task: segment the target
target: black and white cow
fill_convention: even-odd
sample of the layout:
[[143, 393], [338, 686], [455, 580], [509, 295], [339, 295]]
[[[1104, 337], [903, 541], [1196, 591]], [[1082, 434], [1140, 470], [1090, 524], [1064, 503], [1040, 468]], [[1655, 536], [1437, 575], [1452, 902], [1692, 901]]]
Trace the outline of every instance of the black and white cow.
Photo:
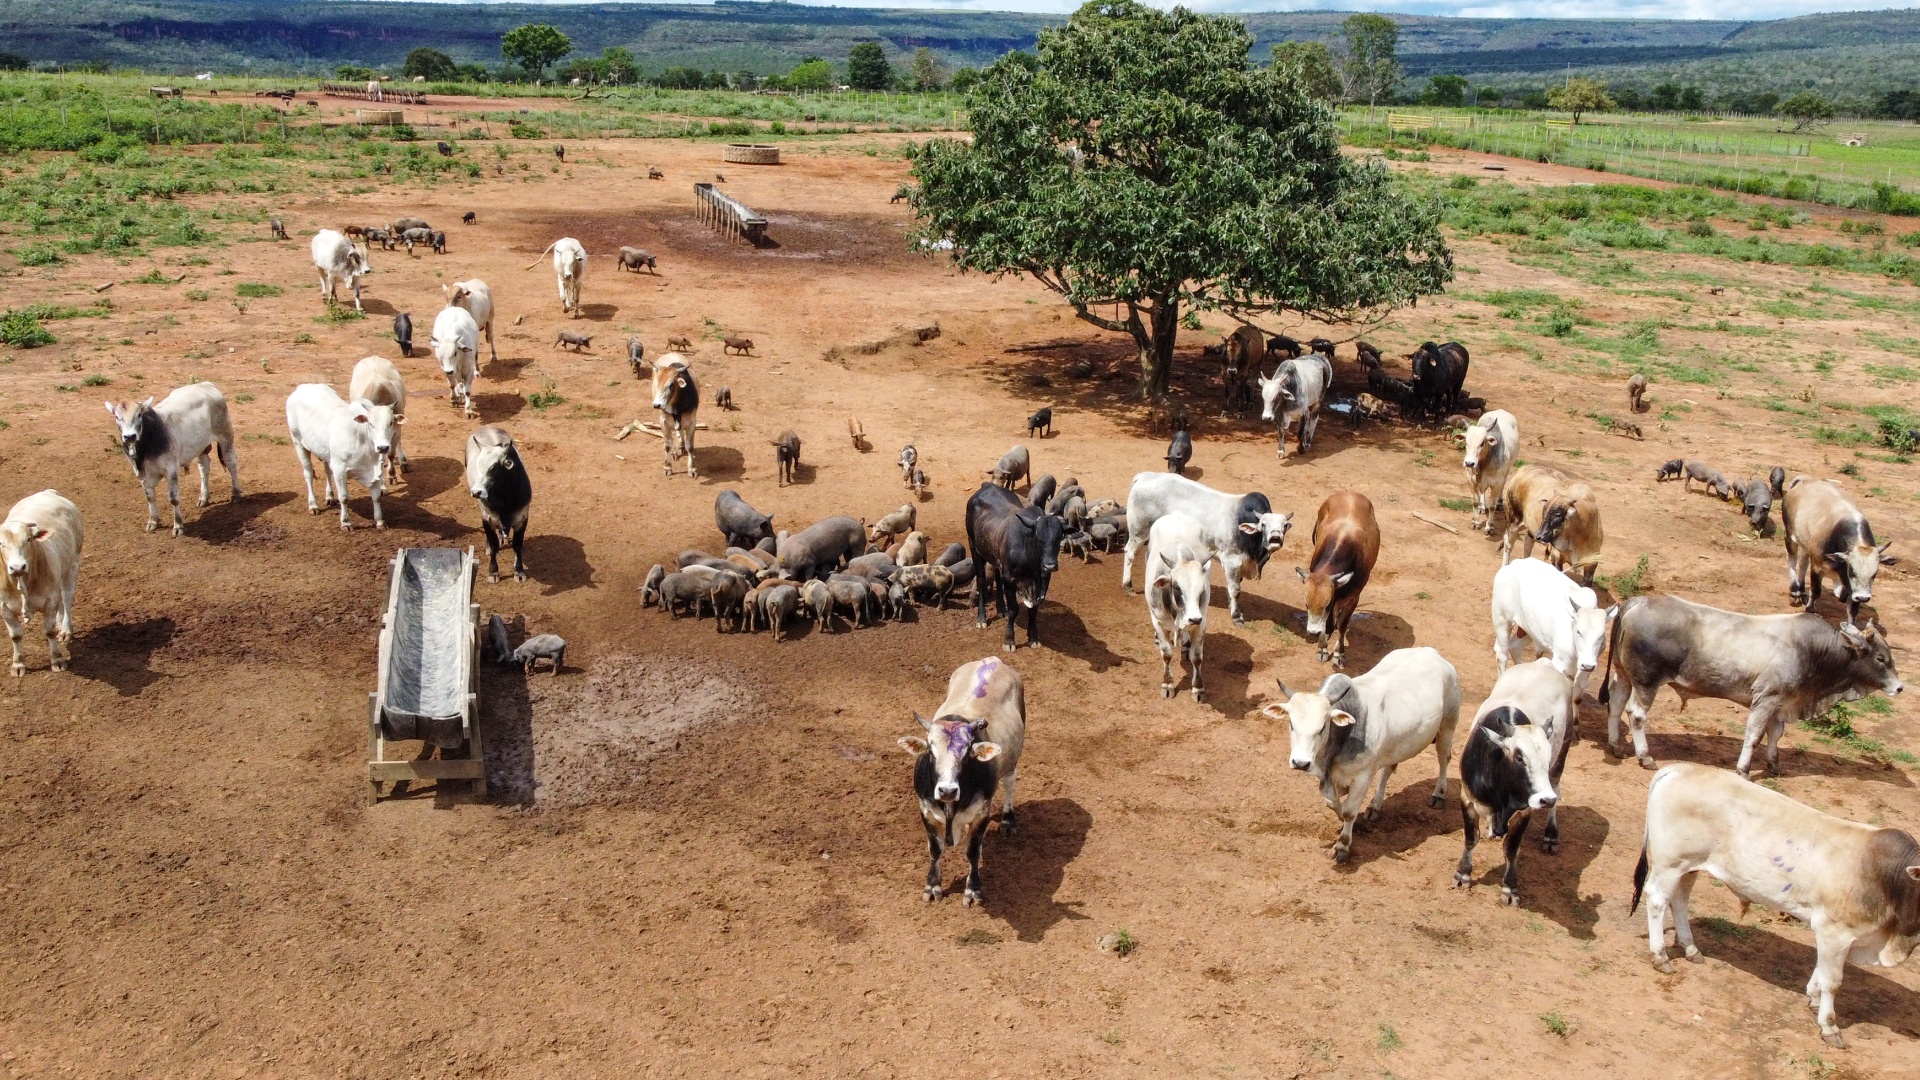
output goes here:
[[466, 479], [469, 492], [480, 504], [490, 563], [489, 582], [499, 581], [498, 553], [502, 535], [510, 532], [514, 558], [514, 576], [517, 581], [524, 581], [527, 573], [522, 554], [532, 494], [529, 478], [510, 434], [498, 426], [485, 426], [475, 431], [469, 438], [466, 449]]
[[914, 784], [929, 845], [930, 865], [923, 896], [931, 903], [944, 894], [939, 862], [945, 850], [965, 844], [970, 866], [963, 893], [968, 906], [984, 903], [980, 866], [981, 849], [997, 789], [1004, 787], [1002, 829], [1014, 829], [1014, 790], [1025, 731], [1024, 686], [1020, 673], [1003, 661], [991, 657], [961, 665], [950, 678], [947, 696], [931, 721], [913, 713], [926, 737], [903, 736], [898, 743], [915, 757]]
[[1574, 722], [1573, 682], [1554, 667], [1551, 658], [1543, 658], [1506, 669], [1477, 713], [1460, 759], [1464, 848], [1454, 879], [1455, 888], [1472, 887], [1472, 850], [1480, 837], [1503, 839], [1506, 865], [1501, 898], [1509, 905], [1518, 905], [1517, 859], [1526, 827], [1533, 812], [1545, 810], [1549, 815], [1542, 846], [1550, 854], [1558, 848], [1557, 807], [1558, 786]]

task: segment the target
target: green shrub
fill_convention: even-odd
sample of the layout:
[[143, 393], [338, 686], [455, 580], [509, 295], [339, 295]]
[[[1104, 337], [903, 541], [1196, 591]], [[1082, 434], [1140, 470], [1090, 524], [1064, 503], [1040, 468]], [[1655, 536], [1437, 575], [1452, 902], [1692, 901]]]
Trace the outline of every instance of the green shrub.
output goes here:
[[261, 298], [276, 297], [282, 295], [284, 290], [276, 285], [264, 283], [243, 282], [236, 285], [235, 290], [238, 296], [246, 298]]
[[59, 251], [48, 245], [30, 245], [15, 250], [15, 254], [23, 266], [35, 266], [58, 265], [64, 263], [65, 259]]
[[57, 339], [43, 328], [34, 313], [29, 310], [13, 310], [0, 317], [0, 342], [16, 347], [27, 349], [55, 343]]
[[1686, 228], [1687, 235], [1696, 237], [1711, 237], [1717, 234], [1710, 222], [1703, 218], [1690, 221]]

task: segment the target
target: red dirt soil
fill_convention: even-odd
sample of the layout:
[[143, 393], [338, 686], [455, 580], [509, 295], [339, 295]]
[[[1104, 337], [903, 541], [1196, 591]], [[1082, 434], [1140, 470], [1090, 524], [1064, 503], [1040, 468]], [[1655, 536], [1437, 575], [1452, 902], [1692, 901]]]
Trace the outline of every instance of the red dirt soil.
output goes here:
[[[1497, 848], [1482, 844], [1470, 893], [1448, 888], [1462, 837], [1457, 795], [1429, 810], [1430, 754], [1399, 770], [1381, 823], [1360, 830], [1349, 866], [1327, 859], [1335, 822], [1259, 705], [1324, 675], [1298, 619], [1309, 522], [1329, 491], [1357, 487], [1379, 508], [1384, 551], [1354, 626], [1350, 672], [1413, 643], [1437, 645], [1461, 671], [1467, 719], [1493, 682], [1487, 602], [1497, 549], [1435, 500], [1467, 495], [1455, 448], [1440, 433], [1326, 417], [1312, 453], [1278, 464], [1270, 428], [1220, 419], [1202, 335], [1188, 335], [1180, 386], [1197, 420], [1194, 476], [1223, 490], [1261, 489], [1300, 524], [1232, 627], [1217, 587], [1207, 645], [1209, 701], [1164, 700], [1144, 601], [1119, 589], [1119, 556], [1065, 562], [1042, 618], [1043, 646], [1010, 657], [1026, 678], [1030, 716], [1017, 834], [986, 838], [985, 909], [920, 899], [926, 847], [898, 737], [937, 702], [955, 665], [998, 652], [1001, 624], [980, 632], [962, 605], [852, 632], [736, 635], [639, 609], [635, 591], [650, 565], [689, 547], [719, 548], [712, 499], [729, 486], [788, 528], [843, 511], [872, 520], [907, 501], [893, 457], [911, 440], [934, 484], [919, 518], [937, 548], [961, 538], [964, 499], [1009, 444], [1028, 442], [1036, 468], [1115, 499], [1165, 451], [1124, 382], [1068, 379], [1075, 358], [1131, 364], [1125, 344], [1076, 322], [1032, 283], [959, 276], [904, 247], [909, 211], [886, 203], [905, 167], [850, 140], [791, 154], [782, 168], [721, 165], [714, 145], [625, 141], [571, 145], [566, 172], [403, 194], [295, 198], [280, 207], [295, 241], [232, 244], [177, 286], [118, 285], [111, 318], [53, 324], [62, 342], [1, 362], [0, 505], [53, 485], [79, 502], [88, 526], [70, 674], [50, 674], [37, 628], [27, 635], [29, 675], [0, 686], [0, 1072], [17, 1076], [907, 1076], [954, 1069], [985, 1076], [1792, 1076], [1920, 1073], [1920, 972], [1849, 969], [1837, 1005], [1851, 1050], [1825, 1048], [1801, 994], [1813, 962], [1810, 933], [1702, 886], [1693, 908], [1707, 962], [1661, 976], [1647, 963], [1644, 918], [1627, 915], [1648, 773], [1603, 751], [1604, 709], [1588, 700], [1562, 786], [1560, 853], [1525, 846], [1520, 908], [1499, 904]], [[479, 584], [477, 600], [527, 633], [560, 632], [571, 644], [559, 678], [489, 667], [482, 681], [494, 803], [449, 790], [363, 806], [366, 715], [388, 564], [397, 545], [484, 545], [460, 472], [466, 432], [424, 344], [442, 283], [477, 275], [493, 283], [501, 353], [476, 386], [482, 417], [515, 433], [535, 483], [527, 583]], [[1469, 389], [1518, 414], [1528, 454], [1587, 474], [1603, 501], [1609, 575], [1650, 553], [1651, 585], [1743, 611], [1786, 611], [1782, 545], [1750, 539], [1735, 509], [1651, 480], [1659, 460], [1700, 455], [1743, 477], [1773, 464], [1830, 477], [1840, 456], [1778, 426], [1755, 394], [1655, 384], [1656, 409], [1690, 397], [1692, 411], [1640, 442], [1603, 435], [1585, 411], [1625, 412], [1619, 381], [1554, 372], [1495, 342], [1488, 306], [1444, 297], [1369, 335], [1395, 356], [1424, 338], [1460, 337], [1475, 351]], [[388, 497], [382, 533], [356, 487], [350, 534], [305, 510], [281, 403], [296, 382], [344, 383], [360, 355], [396, 355], [387, 326], [395, 309], [414, 315], [408, 483]], [[163, 393], [193, 376], [215, 380], [233, 403], [245, 499], [188, 510], [187, 537], [143, 532], [144, 506], [99, 401]], [[698, 480], [662, 477], [656, 439], [610, 436], [649, 408], [623, 357], [630, 331], [656, 356], [683, 333], [705, 391], [729, 385], [740, 411], [702, 410]], [[374, 253], [364, 322], [322, 324], [302, 232], [409, 213], [449, 231], [449, 255]], [[1792, 732], [1782, 789], [1835, 814], [1912, 828], [1920, 802], [1911, 771], [1844, 753]], [[1732, 765], [1741, 710], [1662, 695], [1650, 723], [1655, 757]], [[1461, 242], [1462, 288], [1538, 287], [1581, 296], [1606, 323], [1643, 317], [1667, 300], [1623, 298], [1510, 261], [1497, 245]], [[731, 193], [767, 215], [777, 248], [737, 247], [695, 224], [688, 185], [721, 170]], [[9, 280], [7, 304], [88, 302], [90, 285], [140, 272], [92, 258]], [[1866, 462], [1852, 486], [1899, 485], [1862, 505], [1898, 553], [1917, 535], [1905, 468]], [[562, 319], [549, 264], [522, 268], [561, 234], [592, 251], [582, 320]], [[1694, 304], [1726, 312], [1787, 271], [1652, 254], [1642, 261], [1726, 274], [1729, 291]], [[1883, 573], [1878, 612], [1896, 644], [1915, 641], [1917, 588], [1905, 566]], [[798, 484], [776, 488], [771, 440], [791, 426], [805, 442]], [[1869, 314], [1800, 331], [1851, 360]], [[1819, 392], [1862, 402], [1899, 399], [1842, 366]], [[618, 273], [607, 255], [624, 242], [659, 253], [660, 275]], [[1905, 698], [1874, 734], [1896, 748], [1920, 742]], [[245, 280], [287, 288], [236, 311], [230, 285]], [[1029, 442], [1023, 418], [1049, 402], [1059, 433]], [[554, 349], [561, 328], [596, 335], [584, 356]], [[1095, 946], [1121, 927], [1139, 944], [1124, 960]], [[1911, 301], [1917, 291], [1858, 278], [1849, 287]], [[755, 339], [752, 357], [721, 356], [723, 332]], [[937, 321], [941, 336], [915, 347], [895, 335]], [[849, 446], [846, 417], [863, 420], [871, 452]], [[1343, 348], [1337, 379], [1350, 394], [1361, 376]]]

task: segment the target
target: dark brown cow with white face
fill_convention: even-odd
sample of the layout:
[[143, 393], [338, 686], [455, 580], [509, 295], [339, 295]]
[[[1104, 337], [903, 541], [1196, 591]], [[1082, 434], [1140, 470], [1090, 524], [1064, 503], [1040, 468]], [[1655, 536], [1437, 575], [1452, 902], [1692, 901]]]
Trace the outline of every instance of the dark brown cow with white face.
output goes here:
[[1378, 556], [1380, 536], [1371, 501], [1358, 492], [1344, 491], [1331, 495], [1319, 510], [1313, 534], [1315, 545], [1310, 570], [1296, 566], [1296, 573], [1306, 585], [1307, 628], [1310, 635], [1320, 635], [1318, 659], [1341, 667], [1344, 663], [1349, 623]]
[[1872, 599], [1873, 582], [1881, 565], [1897, 561], [1885, 554], [1890, 542], [1876, 546], [1871, 527], [1862, 513], [1835, 483], [1795, 477], [1786, 490], [1781, 510], [1790, 572], [1789, 593], [1791, 600], [1811, 611], [1820, 593], [1823, 572], [1834, 575], [1833, 594], [1848, 605], [1848, 622], [1857, 622], [1859, 607]]

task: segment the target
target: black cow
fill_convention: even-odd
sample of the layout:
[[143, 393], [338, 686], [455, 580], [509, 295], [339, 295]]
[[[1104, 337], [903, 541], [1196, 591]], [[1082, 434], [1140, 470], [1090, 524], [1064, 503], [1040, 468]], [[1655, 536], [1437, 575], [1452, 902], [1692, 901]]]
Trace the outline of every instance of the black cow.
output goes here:
[[498, 556], [502, 535], [510, 532], [514, 558], [515, 580], [525, 580], [526, 574], [522, 553], [531, 500], [531, 484], [513, 439], [504, 429], [486, 425], [470, 435], [466, 449], [466, 479], [470, 494], [480, 503], [490, 563], [489, 581], [499, 580]]
[[413, 329], [409, 313], [404, 312], [396, 314], [393, 324], [394, 335], [403, 357], [411, 357]]
[[774, 536], [771, 515], [757, 512], [732, 489], [726, 489], [717, 495], [714, 510], [716, 525], [729, 547], [752, 548], [761, 539]]
[[1186, 467], [1192, 457], [1193, 451], [1191, 437], [1187, 431], [1175, 432], [1165, 457], [1168, 465], [1168, 471], [1183, 475]]
[[1045, 601], [1051, 574], [1058, 569], [1058, 553], [1064, 530], [1061, 519], [1040, 508], [1030, 507], [1011, 491], [989, 482], [982, 485], [968, 501], [965, 518], [969, 550], [983, 584], [976, 592], [976, 627], [985, 628], [988, 624], [986, 609], [988, 585], [998, 585], [998, 610], [1007, 623], [1003, 648], [1011, 652], [1015, 647], [1016, 603], [1028, 611], [1028, 647], [1038, 646], [1037, 621], [1039, 606]]
[[1462, 397], [1463, 386], [1468, 371], [1469, 361], [1467, 350], [1455, 341], [1437, 345], [1429, 341], [1422, 344], [1409, 358], [1412, 363], [1414, 394], [1418, 408], [1427, 416], [1444, 416], [1456, 410]]

